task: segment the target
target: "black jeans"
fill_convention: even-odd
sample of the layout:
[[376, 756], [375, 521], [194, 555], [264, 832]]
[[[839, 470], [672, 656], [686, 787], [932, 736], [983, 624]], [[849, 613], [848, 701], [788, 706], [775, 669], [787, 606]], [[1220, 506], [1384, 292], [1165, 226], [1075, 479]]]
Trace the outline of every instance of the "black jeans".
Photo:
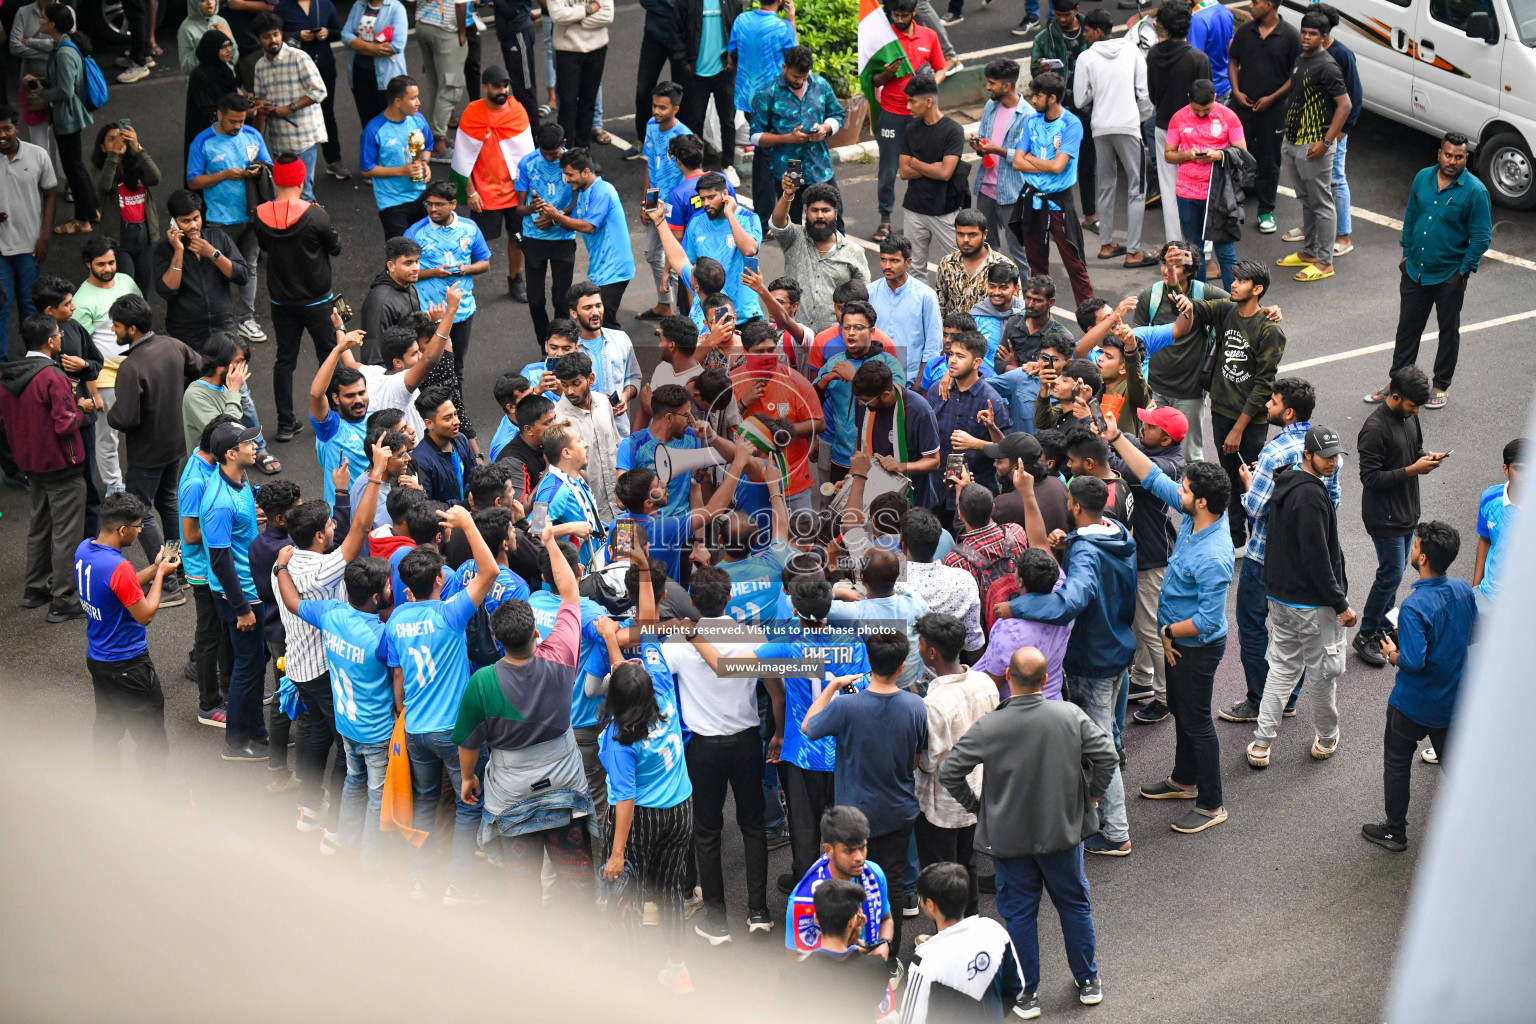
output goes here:
[[125, 731], [133, 738], [139, 772], [163, 772], [169, 747], [164, 725], [164, 700], [161, 684], [148, 651], [128, 659], [119, 661], [102, 661], [86, 658], [94, 690], [96, 715], [93, 726], [93, 742], [95, 762], [98, 769], [115, 770], [120, 766], [120, 741]]
[[1451, 385], [1459, 355], [1459, 323], [1468, 278], [1457, 272], [1439, 284], [1425, 285], [1416, 282], [1405, 272], [1400, 272], [1400, 309], [1391, 372], [1416, 363], [1422, 334], [1432, 306], [1436, 312], [1438, 328], [1438, 345], [1433, 371], [1433, 387], [1443, 391]]
[[895, 186], [899, 172], [899, 160], [904, 134], [911, 120], [911, 115], [895, 114], [883, 109], [872, 111], [872, 118], [876, 119], [876, 134], [878, 153], [877, 205], [881, 223], [889, 222], [895, 203]]
[[767, 910], [767, 853], [763, 786], [763, 751], [757, 727], [726, 736], [693, 736], [685, 749], [688, 773], [693, 785], [694, 809], [694, 837], [699, 879], [707, 912], [713, 916], [725, 914], [724, 880], [721, 858], [721, 837], [724, 823], [723, 812], [727, 785], [733, 794], [737, 822], [743, 838], [749, 911]]
[[600, 292], [604, 305], [604, 314], [603, 325], [612, 329], [620, 329], [618, 314], [623, 295], [630, 282], [626, 280], [600, 286]]
[[1247, 540], [1247, 513], [1239, 499], [1246, 489], [1240, 474], [1240, 465], [1253, 463], [1258, 457], [1267, 439], [1268, 421], [1262, 417], [1251, 421], [1240, 437], [1238, 451], [1230, 454], [1224, 451], [1223, 443], [1236, 424], [1235, 420], [1219, 415], [1213, 411], [1211, 416], [1212, 436], [1220, 464], [1230, 480], [1232, 500], [1228, 501], [1227, 514], [1234, 547], [1241, 547]]
[[1177, 663], [1166, 667], [1166, 681], [1168, 706], [1175, 719], [1176, 750], [1174, 766], [1170, 776], [1174, 782], [1184, 785], [1195, 784], [1199, 790], [1195, 805], [1203, 810], [1213, 811], [1223, 807], [1219, 740], [1212, 720], [1212, 698], [1215, 675], [1223, 656], [1226, 640], [1222, 639], [1208, 644], [1196, 645], [1180, 639], [1174, 644], [1178, 657]]
[[786, 761], [778, 765], [786, 799], [792, 861], [791, 871], [797, 883], [821, 855], [819, 826], [821, 815], [834, 804], [834, 772], [803, 769]]
[[276, 339], [276, 354], [273, 371], [273, 383], [279, 430], [296, 425], [293, 397], [293, 379], [305, 330], [314, 342], [318, 362], [323, 363], [335, 345], [335, 328], [331, 320], [332, 304], [328, 299], [308, 305], [272, 303], [272, 315]]
[[227, 629], [217, 610], [215, 602], [222, 600], [204, 583], [190, 583], [196, 616], [193, 659], [199, 694], [199, 711], [215, 710], [224, 704], [232, 666], [232, 650]]
[[81, 437], [87, 457], [82, 467], [86, 487], [84, 519], [85, 537], [94, 537], [98, 535], [100, 522], [99, 518], [100, 496], [96, 486], [94, 470], [95, 462], [94, 457], [96, 441], [96, 421], [92, 420], [83, 424], [81, 428]]
[[1257, 164], [1254, 190], [1258, 203], [1258, 212], [1262, 214], [1274, 212], [1281, 169], [1281, 158], [1286, 104], [1276, 104], [1258, 114], [1242, 108], [1237, 111], [1245, 133], [1249, 150]]
[[[330, 676], [328, 672], [313, 680], [303, 682], [295, 681], [306, 706], [307, 731], [301, 732], [297, 745], [298, 754], [295, 773], [301, 783], [300, 793], [304, 805], [318, 812], [324, 803], [323, 791], [329, 790], [330, 805], [324, 817], [324, 828], [332, 832], [337, 831], [342, 791], [346, 773], [346, 758], [335, 729], [333, 695]], [[325, 780], [327, 759], [331, 757], [334, 746], [335, 756], [328, 784]]]
[[[464, 320], [454, 323], [449, 331], [453, 350], [453, 364], [459, 382], [464, 381], [464, 363], [471, 341], [474, 317], [472, 315]], [[463, 402], [458, 402], [461, 419], [463, 418]], [[476, 435], [472, 432], [467, 435], [472, 438]]]
[[372, 72], [360, 72], [353, 76], [352, 91], [360, 122], [364, 127], [375, 117], [382, 113], [387, 105], [387, 98], [384, 91], [379, 88]]
[[426, 217], [425, 207], [421, 198], [410, 202], [380, 209], [379, 216], [386, 240], [397, 237], [402, 237], [410, 226]]
[[[1077, 166], [1078, 182], [1083, 218], [1096, 217], [1096, 147], [1090, 143], [1081, 147]], [[1068, 107], [1085, 125], [1089, 124], [1091, 114]], [[1085, 139], [1090, 134], [1085, 129]]]
[[549, 299], [558, 315], [563, 315], [567, 292], [572, 282], [576, 260], [576, 240], [554, 241], [530, 238], [525, 233], [521, 243], [530, 315], [537, 340], [542, 348], [548, 336], [551, 319], [546, 297], [545, 284], [546, 270], [550, 279]]
[[[645, 32], [642, 36], [638, 65], [635, 97], [636, 127], [636, 136], [643, 146], [646, 126], [651, 116], [652, 91], [660, 79], [662, 69], [670, 61], [670, 47], [667, 39], [657, 39]], [[677, 81], [681, 69], [674, 67], [670, 78]]]
[[151, 55], [149, 43], [150, 15], [150, 0], [124, 0], [122, 5], [127, 28], [130, 34], [129, 56], [136, 65], [144, 66]]
[[[170, 465], [150, 468], [129, 464], [124, 469], [125, 489], [139, 497], [146, 507], [140, 539], [140, 545], [147, 558], [153, 561], [166, 539], [180, 539], [180, 522], [178, 508], [179, 477], [182, 463], [178, 460]], [[167, 575], [163, 585], [162, 596], [180, 592], [179, 573]]]
[[717, 74], [709, 77], [690, 75], [685, 83], [680, 119], [702, 140], [706, 115], [710, 98], [714, 98], [721, 134], [721, 160], [723, 166], [732, 166], [734, 162], [736, 132], [735, 125], [735, 72], [723, 70]]
[[496, 30], [505, 68], [510, 74], [512, 97], [523, 106], [528, 117], [530, 125], [536, 128], [539, 124], [536, 66], [538, 62], [536, 46], [536, 31], [531, 26], [521, 30], [503, 26], [502, 20], [499, 16], [496, 23]]
[[979, 893], [974, 858], [975, 825], [958, 828], [947, 828], [933, 824], [921, 814], [914, 825], [920, 867], [939, 862], [958, 863], [966, 869], [969, 880], [966, 916], [973, 916], [979, 913]]
[[1399, 833], [1405, 832], [1407, 827], [1407, 813], [1410, 801], [1410, 772], [1419, 741], [1428, 736], [1441, 764], [1445, 764], [1449, 733], [1447, 728], [1432, 728], [1420, 724], [1390, 704], [1387, 709], [1383, 748], [1385, 808], [1387, 825]]
[[567, 144], [572, 147], [590, 147], [592, 138], [592, 123], [595, 116], [597, 93], [602, 82], [607, 46], [585, 53], [557, 49], [555, 55], [558, 120], [564, 130]]
[[903, 914], [899, 901], [904, 890], [904, 883], [908, 870], [908, 854], [913, 832], [913, 825], [909, 824], [894, 831], [871, 837], [868, 842], [868, 859], [880, 866], [886, 876], [894, 929], [888, 962], [894, 968], [901, 949]]
[[97, 195], [83, 156], [82, 143], [82, 131], [69, 134], [55, 134], [61, 165], [72, 193], [75, 219], [89, 223], [94, 221], [98, 212]]

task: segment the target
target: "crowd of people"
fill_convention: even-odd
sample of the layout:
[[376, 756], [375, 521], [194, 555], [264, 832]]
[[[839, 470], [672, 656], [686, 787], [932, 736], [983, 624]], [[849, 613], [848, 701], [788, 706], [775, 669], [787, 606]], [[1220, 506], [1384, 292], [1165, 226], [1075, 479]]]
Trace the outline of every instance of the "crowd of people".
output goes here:
[[[480, 66], [474, 11], [465, 4], [361, 0], [343, 20], [329, 0], [199, 0], [178, 37], [188, 83], [184, 172], [161, 204], [150, 192], [165, 178], [128, 118], [101, 127], [90, 155], [79, 137], [93, 122], [70, 7], [33, 3], [17, 14], [9, 42], [26, 71], [27, 113], [0, 108], [0, 287], [4, 292], [0, 470], [31, 495], [22, 604], [55, 624], [85, 619], [97, 763], [116, 767], [125, 732], [146, 772], [165, 764], [164, 690], [146, 636], [159, 611], [192, 602], [196, 637], [182, 669], [229, 761], [266, 762], [271, 793], [296, 793], [296, 828], [367, 873], [401, 872], [411, 897], [477, 903], [496, 872], [517, 899], [607, 912], [664, 940], [663, 986], [688, 993], [688, 930], [713, 947], [733, 941], [721, 844], [729, 789], [745, 858], [746, 936], [784, 929], [789, 985], [829, 982], [857, 1015], [910, 1021], [1040, 1015], [1037, 913], [1043, 892], [1056, 904], [1080, 1001], [1103, 1000], [1083, 855], [1131, 856], [1123, 730], [1171, 721], [1172, 764], [1136, 787], [1140, 799], [1189, 801], [1169, 826], [1196, 835], [1229, 820], [1215, 716], [1255, 726], [1245, 761], [1262, 770], [1306, 690], [1318, 761], [1342, 743], [1336, 688], [1350, 645], [1367, 667], [1396, 666], [1383, 741], [1385, 818], [1361, 834], [1389, 851], [1408, 849], [1409, 764], [1443, 759], [1478, 617], [1496, 599], [1526, 464], [1517, 438], [1480, 502], [1472, 584], [1450, 575], [1462, 538], [1421, 513], [1419, 486], [1451, 453], [1427, 449], [1419, 412], [1446, 405], [1464, 288], [1489, 243], [1487, 190], [1465, 171], [1469, 140], [1452, 132], [1414, 182], [1402, 235], [1402, 308], [1391, 370], [1357, 439], [1359, 509], [1379, 564], [1358, 614], [1342, 557], [1343, 439], [1315, 417], [1314, 385], [1279, 372], [1287, 337], [1267, 266], [1237, 256], [1244, 192], [1257, 191], [1259, 232], [1273, 231], [1276, 181], [1288, 166], [1304, 209], [1295, 279], [1321, 281], [1351, 248], [1344, 152], [1361, 90], [1331, 7], [1314, 5], [1294, 30], [1267, 0], [1235, 31], [1225, 6], [1170, 0], [1120, 37], [1105, 12], [1054, 0], [1025, 72], [1006, 57], [985, 65], [988, 102], [972, 136], [938, 106], [951, 48], [929, 0], [886, 0], [908, 66], [879, 69], [879, 277], [847, 235], [829, 144], [848, 115], [797, 36], [792, 0], [647, 3], [636, 104], [645, 193], [627, 198], [600, 174], [602, 78], [612, 0], [495, 3], [503, 65]], [[523, 304], [542, 357], [486, 379], [465, 374], [494, 244], [507, 236], [507, 297]], [[345, 238], [313, 195], [316, 172], [351, 177], [333, 110], [338, 37], [363, 130], [352, 149], [377, 205], [381, 239]], [[617, 314], [636, 272], [629, 220], [639, 214], [659, 362], [645, 369]], [[1093, 294], [1082, 230], [1098, 226], [1101, 258], [1156, 270], [1157, 280], [1115, 304]], [[344, 254], [384, 259], [358, 311], [337, 300], [331, 263]], [[265, 341], [274, 332], [273, 422], [263, 424], [251, 395], [252, 346]], [[121, 83], [148, 76], [157, 48], [137, 0]], [[1232, 588], [1244, 698], [1216, 701]], [[86, 234], [80, 281], [41, 267], [52, 234]], [[312, 433], [320, 477], [286, 473], [273, 445]], [[1053, 318], [1052, 242], [1065, 264], [1078, 331]], [[1167, 238], [1154, 255], [1140, 245], [1145, 198], [1160, 189]], [[752, 197], [737, 196], [737, 112], [753, 156]], [[1430, 308], [1441, 324], [1433, 377], [1415, 365]], [[307, 333], [320, 366], [295, 408], [294, 378]], [[489, 393], [504, 414], [494, 426], [470, 420], [464, 395]], [[902, 922], [921, 913], [937, 927], [903, 961]], [[1124, 245], [1115, 239], [1120, 174], [1132, 182]], [[547, 93], [538, 101], [535, 21], [544, 21]], [[770, 238], [783, 253], [784, 276], [764, 275], [758, 253]], [[76, 217], [56, 227], [59, 160]], [[768, 851], [788, 846], [792, 869], [770, 880]], [[724, 135], [718, 148], [702, 139], [711, 98]], [[896, 180], [906, 181], [902, 233], [891, 229]], [[407, 34], [420, 42], [420, 79], [405, 64]], [[995, 894], [999, 922], [978, 917], [981, 892]], [[392, 764], [410, 779], [385, 795]]]

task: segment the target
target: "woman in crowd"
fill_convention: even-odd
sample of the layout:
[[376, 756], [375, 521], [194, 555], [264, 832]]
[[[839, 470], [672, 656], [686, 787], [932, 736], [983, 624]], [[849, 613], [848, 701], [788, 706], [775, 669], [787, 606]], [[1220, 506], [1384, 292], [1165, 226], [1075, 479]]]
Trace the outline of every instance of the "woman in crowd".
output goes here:
[[112, 122], [99, 130], [92, 156], [94, 189], [103, 214], [102, 229], [116, 241], [119, 272], [127, 271], [144, 294], [152, 294], [149, 252], [159, 234], [157, 208], [149, 189], [160, 182], [160, 172], [154, 160], [141, 146], [135, 128]]
[[234, 53], [234, 42], [221, 31], [207, 31], [196, 43], [196, 65], [188, 79], [185, 110], [184, 139], [184, 159], [197, 135], [214, 123], [218, 115], [218, 104], [225, 95], [239, 91], [239, 84], [231, 64]]

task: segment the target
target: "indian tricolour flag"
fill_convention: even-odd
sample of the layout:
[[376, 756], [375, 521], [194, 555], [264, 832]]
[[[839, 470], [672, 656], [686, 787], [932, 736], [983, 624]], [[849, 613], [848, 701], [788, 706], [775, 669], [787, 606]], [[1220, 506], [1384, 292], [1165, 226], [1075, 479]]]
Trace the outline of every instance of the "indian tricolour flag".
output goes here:
[[737, 429], [736, 434], [738, 438], [750, 444], [778, 474], [781, 489], [787, 486], [788, 478], [788, 466], [780, 446], [775, 444], [769, 428], [759, 416], [749, 416]]
[[858, 27], [858, 69], [863, 91], [868, 102], [872, 122], [876, 121], [879, 107], [873, 76], [876, 71], [893, 62], [901, 65], [899, 77], [912, 74], [910, 65], [881, 4], [876, 0], [861, 0]]
[[535, 146], [525, 110], [516, 100], [509, 101], [502, 109], [496, 120], [492, 122], [485, 101], [469, 103], [462, 114], [455, 139], [451, 162], [451, 177], [458, 190], [458, 203], [467, 206], [467, 192], [471, 174], [486, 144], [494, 141], [506, 168], [508, 177], [515, 178], [518, 160], [534, 150]]

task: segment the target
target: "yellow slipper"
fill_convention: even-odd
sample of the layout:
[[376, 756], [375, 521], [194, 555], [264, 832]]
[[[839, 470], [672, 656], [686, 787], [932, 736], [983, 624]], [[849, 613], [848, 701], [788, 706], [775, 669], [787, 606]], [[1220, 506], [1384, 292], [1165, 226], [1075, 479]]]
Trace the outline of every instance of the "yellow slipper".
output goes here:
[[1310, 261], [1304, 259], [1300, 252], [1294, 252], [1278, 260], [1276, 265], [1283, 267], [1303, 267], [1312, 265]]
[[1334, 276], [1334, 271], [1331, 265], [1325, 267], [1315, 264], [1310, 264], [1293, 276], [1296, 281], [1304, 283], [1310, 283]]

